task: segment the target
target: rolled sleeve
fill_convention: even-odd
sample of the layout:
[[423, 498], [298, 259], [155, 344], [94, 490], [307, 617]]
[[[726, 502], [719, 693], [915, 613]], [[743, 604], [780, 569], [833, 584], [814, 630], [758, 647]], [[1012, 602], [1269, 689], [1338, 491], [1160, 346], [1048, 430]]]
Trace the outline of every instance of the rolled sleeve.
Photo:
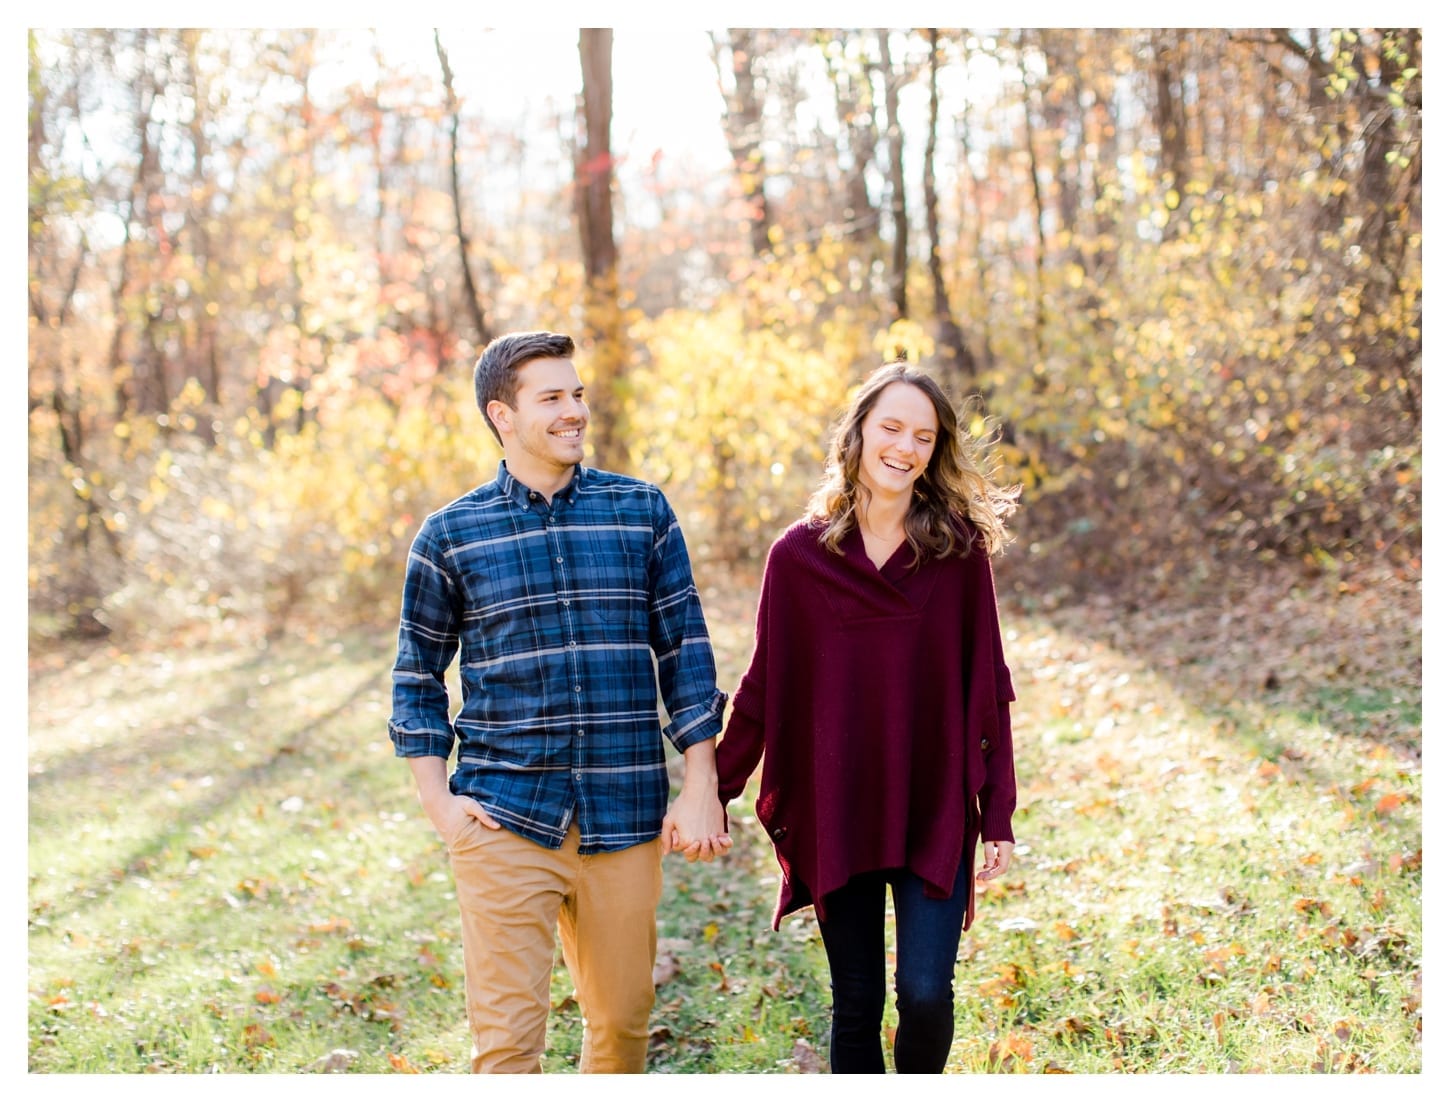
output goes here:
[[678, 751], [720, 734], [727, 695], [718, 688], [713, 650], [680, 525], [662, 492], [655, 491], [652, 513], [655, 541], [650, 563], [650, 642], [656, 657], [661, 695], [670, 719], [663, 732]]
[[392, 671], [392, 714], [387, 724], [396, 757], [450, 756], [456, 738], [449, 716], [449, 699], [444, 676], [458, 649], [459, 598], [457, 584], [440, 561], [426, 524], [415, 538], [407, 563], [399, 629], [397, 658]]
[[671, 722], [664, 728], [664, 733], [674, 747], [682, 753], [692, 745], [718, 735], [722, 728], [722, 717], [727, 697], [724, 692], [714, 688], [708, 702], [671, 712]]

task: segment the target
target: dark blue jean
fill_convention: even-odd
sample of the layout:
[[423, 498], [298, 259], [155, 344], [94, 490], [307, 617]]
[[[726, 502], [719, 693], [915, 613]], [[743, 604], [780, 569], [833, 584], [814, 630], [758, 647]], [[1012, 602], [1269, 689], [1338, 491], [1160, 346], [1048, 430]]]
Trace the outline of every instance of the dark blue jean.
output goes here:
[[885, 889], [891, 887], [896, 918], [895, 994], [899, 1020], [894, 1049], [896, 1072], [939, 1074], [944, 1069], [954, 1033], [953, 982], [969, 887], [966, 861], [959, 869], [950, 899], [927, 898], [922, 879], [903, 869], [859, 875], [825, 898], [827, 919], [819, 924], [830, 967], [833, 1004], [830, 1049], [831, 1073], [885, 1073], [881, 1027], [885, 1004]]

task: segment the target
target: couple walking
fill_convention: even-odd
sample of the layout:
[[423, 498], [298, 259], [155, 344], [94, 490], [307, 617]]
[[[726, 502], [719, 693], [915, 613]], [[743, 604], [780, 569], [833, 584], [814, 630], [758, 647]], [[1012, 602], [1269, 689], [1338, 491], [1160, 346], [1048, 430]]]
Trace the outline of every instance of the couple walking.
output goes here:
[[[680, 525], [658, 486], [582, 464], [589, 414], [568, 335], [529, 331], [490, 342], [474, 368], [477, 405], [504, 453], [496, 477], [428, 516], [415, 537], [406, 568], [389, 730], [396, 755], [409, 761], [425, 813], [447, 847], [461, 913], [467, 1010], [474, 1072], [539, 1072], [545, 1037], [555, 945], [561, 947], [585, 1022], [581, 1072], [645, 1071], [663, 854], [708, 863], [731, 848], [725, 809], [761, 766], [758, 818], [771, 837], [782, 873], [774, 919], [813, 906], [831, 969], [831, 1072], [884, 1072], [881, 1026], [885, 1003], [885, 892], [891, 890], [896, 917], [898, 1026], [893, 1057], [897, 1072], [942, 1072], [953, 1039], [953, 972], [961, 932], [972, 922], [974, 858], [980, 839], [985, 859], [977, 879], [999, 877], [1012, 859], [1015, 788], [1009, 714], [1013, 688], [1002, 647], [990, 557], [1001, 549], [1016, 496], [981, 473], [949, 399], [929, 375], [900, 363], [881, 366], [861, 386], [835, 433], [823, 479], [804, 515], [773, 543], [762, 579], [753, 656], [727, 710]], [[670, 802], [658, 707], [669, 713], [663, 732], [686, 764], [680, 793]], [[444, 674], [457, 656], [463, 701], [452, 719]]]

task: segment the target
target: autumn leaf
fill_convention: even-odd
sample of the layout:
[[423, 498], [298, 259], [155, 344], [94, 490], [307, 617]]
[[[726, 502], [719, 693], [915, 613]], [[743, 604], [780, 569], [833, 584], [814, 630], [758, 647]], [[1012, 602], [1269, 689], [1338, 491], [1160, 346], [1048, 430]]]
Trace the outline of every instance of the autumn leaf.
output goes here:
[[344, 917], [329, 917], [331, 918], [310, 923], [307, 927], [308, 931], [315, 934], [325, 934], [349, 932], [352, 928], [352, 922]]
[[802, 1074], [824, 1074], [827, 1070], [826, 1063], [812, 1045], [805, 1038], [797, 1038], [794, 1043], [789, 1062], [796, 1072]]
[[671, 952], [658, 952], [653, 970], [653, 984], [657, 988], [667, 984], [680, 973], [680, 965]]
[[410, 1063], [405, 1056], [401, 1054], [394, 1053], [389, 1055], [388, 1059], [390, 1064], [396, 1072], [406, 1074], [419, 1074], [419, 1070]]
[[1029, 1038], [1015, 1033], [1010, 1033], [1005, 1037], [993, 1042], [989, 1048], [988, 1058], [990, 1062], [999, 1066], [1005, 1071], [1026, 1070], [1026, 1065], [1032, 1060], [1033, 1044]]
[[307, 1070], [320, 1073], [335, 1074], [345, 1072], [348, 1068], [357, 1058], [359, 1052], [349, 1049], [334, 1049], [324, 1057], [309, 1065]]

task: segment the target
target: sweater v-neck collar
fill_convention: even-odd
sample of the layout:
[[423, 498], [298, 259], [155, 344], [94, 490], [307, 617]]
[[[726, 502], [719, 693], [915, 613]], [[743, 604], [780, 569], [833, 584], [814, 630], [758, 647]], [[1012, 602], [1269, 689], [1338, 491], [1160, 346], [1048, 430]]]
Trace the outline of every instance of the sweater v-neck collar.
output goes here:
[[914, 553], [909, 540], [904, 537], [887, 560], [878, 568], [867, 552], [860, 527], [856, 524], [847, 534], [841, 543], [847, 558], [853, 560], [900, 592], [900, 581], [910, 573]]

